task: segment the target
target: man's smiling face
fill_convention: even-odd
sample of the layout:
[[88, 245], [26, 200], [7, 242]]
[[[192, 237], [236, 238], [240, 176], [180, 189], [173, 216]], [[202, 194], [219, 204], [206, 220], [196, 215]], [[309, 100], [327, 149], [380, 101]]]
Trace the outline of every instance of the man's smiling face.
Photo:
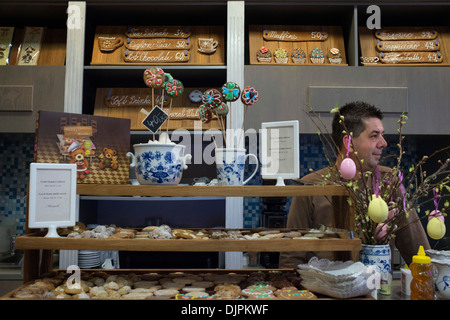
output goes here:
[[380, 119], [376, 118], [368, 118], [362, 120], [365, 125], [365, 130], [357, 137], [353, 139], [353, 144], [355, 151], [357, 151], [359, 160], [364, 159], [362, 165], [363, 171], [375, 171], [381, 157], [383, 150], [387, 145], [387, 144], [383, 136], [384, 132], [384, 128]]

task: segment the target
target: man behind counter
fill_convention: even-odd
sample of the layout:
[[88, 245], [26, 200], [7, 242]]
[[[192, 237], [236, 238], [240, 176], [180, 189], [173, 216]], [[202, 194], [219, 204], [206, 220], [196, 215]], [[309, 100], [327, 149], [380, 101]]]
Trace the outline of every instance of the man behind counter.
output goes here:
[[[362, 166], [357, 165], [358, 170], [361, 166], [363, 171], [375, 171], [383, 151], [387, 144], [383, 136], [384, 130], [382, 123], [383, 115], [379, 109], [364, 102], [351, 102], [341, 107], [334, 117], [332, 124], [332, 137], [340, 152], [344, 157], [338, 155], [335, 167], [339, 168], [341, 162], [347, 153], [348, 136], [344, 132], [343, 126], [339, 123], [340, 115], [344, 116], [345, 127], [349, 132], [353, 132], [352, 142], [355, 150], [350, 149], [349, 155], [357, 164], [357, 160], [353, 151], [357, 151], [358, 159], [363, 159]], [[317, 228], [322, 225], [350, 229], [349, 220], [342, 212], [342, 208], [348, 208], [345, 197], [314, 196], [299, 196], [293, 198], [287, 220], [287, 228]], [[395, 239], [395, 245], [406, 263], [409, 264], [421, 244], [426, 249], [430, 248], [428, 239], [421, 223], [417, 218], [417, 213], [413, 209], [409, 216], [408, 221], [414, 221], [397, 232]], [[299, 264], [308, 262], [311, 257], [315, 256], [336, 260], [332, 252], [285, 252], [280, 255], [280, 268], [294, 268]], [[310, 173], [300, 180], [305, 183], [319, 183], [322, 175], [330, 168], [324, 168], [316, 172]], [[379, 166], [380, 173], [387, 172], [390, 168]]]

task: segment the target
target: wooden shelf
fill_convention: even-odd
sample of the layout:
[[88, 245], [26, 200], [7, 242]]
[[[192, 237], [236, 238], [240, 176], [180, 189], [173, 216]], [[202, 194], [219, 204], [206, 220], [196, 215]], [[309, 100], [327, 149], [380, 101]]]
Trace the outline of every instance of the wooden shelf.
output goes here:
[[344, 187], [331, 185], [327, 186], [226, 186], [166, 186], [122, 185], [94, 184], [77, 184], [77, 194], [82, 195], [125, 196], [152, 196], [175, 197], [251, 197], [276, 197], [299, 196], [344, 196], [349, 195]]
[[42, 236], [42, 233], [36, 234], [29, 234], [24, 236], [16, 237], [15, 249], [33, 250], [39, 249], [48, 250], [107, 250], [130, 251], [153, 251], [202, 252], [237, 251], [275, 252], [286, 251], [357, 251], [361, 250], [361, 239], [349, 239], [344, 232], [338, 234], [339, 238], [309, 239], [265, 239], [245, 240], [211, 239], [207, 240], [191, 239], [173, 239], [169, 240], [149, 239], [114, 239], [110, 238], [104, 239], [80, 239], [60, 237], [61, 238], [47, 238]]

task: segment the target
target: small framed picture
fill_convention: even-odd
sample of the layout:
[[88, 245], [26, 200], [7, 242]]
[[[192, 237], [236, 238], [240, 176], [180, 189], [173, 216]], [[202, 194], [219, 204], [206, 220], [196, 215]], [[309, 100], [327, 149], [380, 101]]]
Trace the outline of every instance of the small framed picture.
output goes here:
[[29, 228], [49, 228], [46, 237], [58, 237], [57, 228], [62, 227], [74, 226], [76, 221], [76, 164], [31, 163], [30, 168], [29, 206], [28, 223]]
[[261, 138], [261, 142], [260, 146], [261, 152], [261, 172], [263, 179], [277, 179], [277, 185], [285, 186], [284, 179], [292, 179], [299, 178], [299, 123], [297, 119], [291, 121], [269, 122], [262, 123]]

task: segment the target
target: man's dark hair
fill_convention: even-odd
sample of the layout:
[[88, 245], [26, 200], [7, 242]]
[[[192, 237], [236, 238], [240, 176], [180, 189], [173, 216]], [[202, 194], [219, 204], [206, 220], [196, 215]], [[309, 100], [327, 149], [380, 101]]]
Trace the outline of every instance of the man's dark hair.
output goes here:
[[341, 150], [343, 137], [345, 136], [344, 130], [344, 126], [340, 122], [340, 116], [344, 116], [344, 121], [345, 127], [349, 133], [353, 132], [353, 137], [356, 138], [365, 130], [365, 125], [363, 121], [364, 119], [373, 118], [383, 119], [383, 113], [376, 107], [367, 103], [359, 101], [351, 102], [346, 104], [339, 109], [339, 113], [336, 113], [333, 119], [332, 126], [332, 139]]

